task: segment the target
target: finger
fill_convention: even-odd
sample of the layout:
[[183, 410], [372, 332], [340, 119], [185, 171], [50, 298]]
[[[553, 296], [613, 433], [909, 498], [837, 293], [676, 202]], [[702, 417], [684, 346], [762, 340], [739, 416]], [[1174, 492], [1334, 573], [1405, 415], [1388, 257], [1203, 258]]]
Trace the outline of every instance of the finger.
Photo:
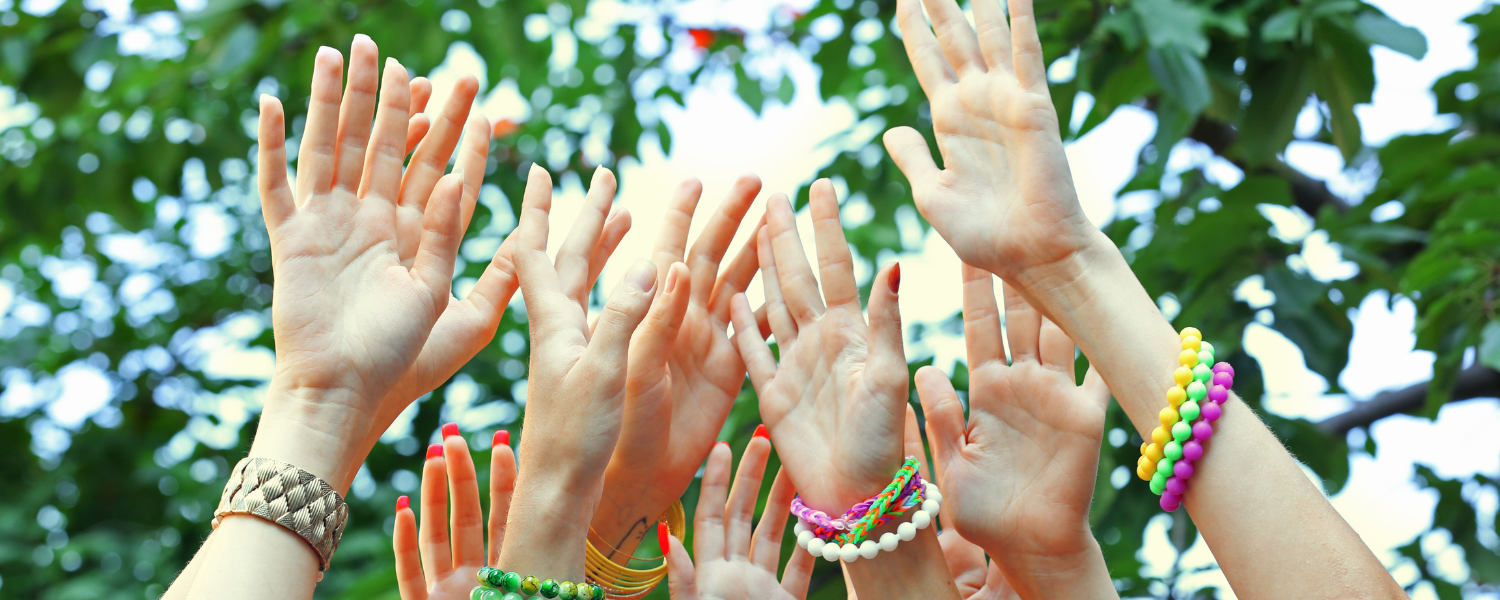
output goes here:
[[854, 277], [851, 251], [844, 235], [836, 193], [830, 181], [825, 178], [814, 182], [810, 190], [810, 200], [819, 266], [819, 273], [824, 297], [828, 306], [846, 306], [860, 311], [859, 286]]
[[782, 588], [795, 599], [802, 600], [806, 598], [813, 568], [815, 564], [815, 558], [810, 553], [798, 550], [794, 551], [786, 566], [782, 576]]
[[888, 130], [882, 138], [888, 153], [912, 186], [914, 191], [929, 189], [935, 186], [939, 171], [933, 159], [931, 151], [922, 135], [912, 128], [903, 126]]
[[980, 49], [989, 67], [1011, 73], [1014, 72], [1011, 50], [1010, 29], [1005, 12], [999, 0], [970, 0], [970, 5], [975, 17], [975, 27]]
[[1009, 0], [1012, 56], [1017, 79], [1023, 88], [1038, 91], [1047, 90], [1046, 71], [1041, 43], [1039, 39], [1032, 0]]
[[[630, 382], [648, 382], [652, 385], [663, 380], [667, 370], [667, 358], [672, 352], [690, 297], [690, 280], [687, 267], [679, 262], [666, 266], [667, 274], [662, 285], [662, 291], [653, 302], [649, 313], [634, 337], [630, 351], [634, 359], [628, 361], [627, 389], [633, 388]], [[631, 390], [641, 393], [645, 390]]]
[[694, 280], [694, 298], [697, 303], [711, 302], [711, 293], [718, 277], [719, 265], [743, 219], [761, 188], [760, 179], [754, 175], [743, 175], [735, 181], [726, 199], [712, 217], [689, 251], [687, 262]]
[[429, 590], [438, 580], [448, 575], [453, 569], [447, 518], [448, 510], [448, 496], [446, 482], [446, 460], [443, 454], [443, 444], [431, 444], [423, 468], [421, 487], [421, 507], [419, 537], [423, 568]]
[[[347, 85], [341, 107], [337, 136], [338, 140], [335, 152], [335, 185], [351, 192], [357, 192], [361, 186], [361, 173], [364, 167], [366, 147], [369, 141], [378, 85], [378, 49], [372, 40], [364, 34], [356, 34], [351, 47]], [[409, 91], [404, 81], [400, 87], [405, 91]]]
[[419, 76], [410, 80], [409, 89], [412, 98], [411, 105], [411, 112], [415, 114], [424, 112], [431, 95], [432, 87], [430, 80], [428, 78]]
[[465, 128], [455, 163], [455, 172], [464, 172], [461, 211], [460, 231], [467, 232], [481, 186], [486, 172], [491, 130], [489, 120], [482, 115], [474, 114], [469, 119]]
[[903, 434], [903, 455], [917, 457], [919, 461], [919, 474], [924, 480], [935, 481], [936, 476], [929, 463], [922, 440], [920, 428], [913, 408], [910, 402], [906, 402], [906, 407]]
[[[755, 319], [743, 294], [735, 294], [732, 301], [732, 317], [735, 330], [735, 339], [736, 345], [744, 361], [753, 386], [759, 391], [764, 389], [776, 372], [775, 360], [764, 340], [759, 329], [754, 320]], [[761, 401], [763, 405], [771, 400], [763, 397]]]
[[1043, 367], [1068, 374], [1071, 381], [1076, 382], [1075, 367], [1076, 347], [1070, 337], [1048, 319], [1043, 316], [1039, 333], [1039, 354], [1041, 363]]
[[600, 314], [594, 333], [581, 360], [589, 369], [581, 372], [605, 375], [593, 385], [602, 385], [615, 390], [614, 383], [623, 381], [627, 369], [629, 344], [633, 333], [649, 311], [657, 285], [655, 265], [646, 259], [637, 259], [620, 283], [616, 285]]
[[452, 538], [453, 565], [463, 567], [476, 567], [485, 565], [484, 536], [484, 522], [475, 467], [468, 445], [455, 423], [448, 423], [443, 426], [443, 444], [452, 510], [449, 530]]
[[428, 132], [413, 154], [401, 182], [399, 194], [401, 206], [411, 205], [424, 210], [434, 187], [443, 176], [449, 161], [459, 140], [477, 92], [477, 80], [471, 75], [463, 75], [454, 84], [453, 91], [445, 105], [433, 120]]
[[564, 295], [551, 261], [546, 254], [549, 230], [548, 218], [551, 205], [552, 181], [547, 171], [534, 163], [528, 174], [518, 226], [509, 238], [515, 240], [512, 255], [526, 306], [533, 340], [547, 339], [565, 328], [577, 325], [566, 305], [572, 301]]
[[764, 304], [763, 306], [755, 311], [754, 315], [761, 335], [763, 339], [771, 334]]
[[420, 143], [429, 131], [431, 123], [429, 118], [425, 114], [417, 113], [410, 117], [407, 130], [406, 154], [410, 154]]
[[[898, 292], [900, 284], [900, 263], [893, 263], [879, 273], [870, 291], [868, 311], [869, 317], [869, 381], [880, 389], [899, 389], [905, 391], [908, 387], [908, 371], [904, 351], [901, 320], [898, 303]], [[904, 402], [907, 396], [904, 392], [895, 400]]]
[[514, 452], [509, 444], [510, 431], [500, 430], [494, 433], [491, 453], [490, 496], [490, 512], [488, 522], [489, 540], [488, 565], [497, 565], [505, 536], [508, 512], [514, 490], [517, 470]]
[[751, 550], [751, 562], [772, 574], [777, 570], [780, 560], [782, 541], [785, 531], [790, 504], [795, 494], [792, 484], [785, 468], [779, 469], [768, 494], [761, 518], [755, 529]]
[[991, 362], [1003, 363], [1005, 356], [1001, 337], [1002, 325], [994, 290], [992, 273], [963, 263], [962, 267], [963, 283], [963, 315], [964, 333], [968, 358], [968, 366], [971, 371]]
[[433, 193], [434, 197], [432, 204], [423, 216], [423, 236], [412, 267], [412, 272], [426, 288], [435, 310], [439, 311], [448, 302], [454, 265], [463, 232], [459, 228], [460, 207], [463, 173], [456, 172], [445, 177]]
[[771, 444], [768, 438], [756, 436], [750, 440], [743, 452], [726, 508], [726, 545], [727, 557], [732, 560], [748, 558], [751, 549], [752, 527], [756, 504], [759, 496], [766, 463], [769, 455]]
[[729, 321], [730, 300], [735, 295], [747, 290], [759, 268], [757, 249], [759, 236], [752, 233], [749, 239], [727, 266], [714, 285], [713, 291], [708, 303], [712, 315], [721, 323]]
[[406, 153], [403, 149], [401, 137], [408, 127], [409, 87], [406, 82], [407, 74], [405, 67], [393, 58], [388, 58], [385, 65], [383, 82], [379, 100], [380, 106], [371, 136], [371, 147], [365, 158], [364, 177], [357, 192], [360, 198], [383, 203], [394, 219], [394, 210], [399, 192], [399, 184]]
[[427, 596], [427, 585], [423, 578], [419, 548], [416, 516], [408, 505], [408, 497], [403, 495], [398, 498], [393, 531], [393, 546], [398, 588], [401, 600], [425, 600]]
[[474, 286], [463, 300], [473, 306], [478, 314], [483, 315], [482, 328], [488, 332], [487, 344], [518, 287], [519, 283], [513, 258], [514, 236], [506, 238]]
[[609, 213], [616, 187], [616, 182], [612, 172], [600, 166], [594, 174], [581, 211], [569, 233], [557, 253], [555, 264], [559, 280], [562, 284], [564, 293], [571, 298], [581, 307], [587, 307], [591, 288], [587, 285], [590, 266], [588, 262], [598, 244], [605, 221]]
[[287, 178], [285, 140], [285, 121], [282, 107], [278, 99], [269, 95], [261, 95], [260, 100], [260, 116], [258, 126], [257, 182], [264, 219], [271, 239], [275, 241], [277, 228], [296, 211], [296, 204]]
[[297, 157], [297, 197], [305, 201], [315, 194], [323, 194], [331, 188], [335, 175], [335, 152], [341, 96], [340, 84], [343, 78], [343, 57], [336, 49], [324, 46], [319, 49], [316, 56], [308, 108], [302, 138]]
[[819, 292], [819, 287], [805, 254], [790, 203], [784, 194], [775, 194], [770, 199], [767, 219], [771, 246], [776, 264], [781, 292], [789, 311], [799, 328], [809, 324], [824, 313], [824, 304]]
[[757, 236], [757, 251], [764, 291], [765, 303], [764, 307], [771, 331], [779, 345], [790, 344], [796, 337], [797, 326], [784, 301], [781, 290], [777, 268], [775, 262], [767, 228], [761, 228]]
[[940, 472], [945, 471], [966, 444], [966, 429], [962, 404], [947, 375], [936, 367], [926, 366], [919, 369], [916, 374], [916, 389], [926, 417], [927, 436], [932, 449], [934, 462]]
[[683, 262], [692, 219], [702, 191], [702, 183], [693, 177], [680, 183], [668, 204], [653, 251], [652, 258], [662, 274], [667, 273], [667, 267], [678, 262]]
[[606, 219], [600, 238], [589, 259], [589, 272], [587, 286], [589, 290], [593, 289], [604, 267], [632, 225], [632, 217], [627, 209], [620, 207], [612, 210]]
[[1005, 308], [1004, 325], [1006, 336], [1009, 342], [1011, 357], [1011, 364], [1038, 360], [1039, 334], [1042, 316], [1006, 281], [1003, 288], [1003, 292]]
[[[669, 596], [673, 600], [697, 600], [698, 596], [696, 588], [696, 574], [694, 565], [681, 541], [667, 532], [665, 523], [658, 523], [658, 529], [661, 535], [668, 540], [664, 555], [667, 568]], [[697, 536], [702, 534], [695, 534], [695, 541]]]
[[986, 71], [985, 59], [980, 52], [978, 42], [967, 18], [954, 0], [923, 0], [932, 21], [935, 33], [944, 54], [956, 73], [961, 77], [968, 73], [982, 73]]
[[700, 487], [700, 497], [694, 520], [694, 554], [698, 561], [721, 560], [725, 558], [725, 503], [728, 492], [730, 464], [733, 455], [725, 442], [718, 442], [712, 449], [708, 457]]
[[919, 0], [898, 0], [897, 15], [898, 26], [902, 34], [902, 41], [920, 86], [929, 98], [934, 96], [936, 91], [946, 85], [956, 81], [956, 76], [937, 39], [930, 28], [927, 17], [923, 13]]

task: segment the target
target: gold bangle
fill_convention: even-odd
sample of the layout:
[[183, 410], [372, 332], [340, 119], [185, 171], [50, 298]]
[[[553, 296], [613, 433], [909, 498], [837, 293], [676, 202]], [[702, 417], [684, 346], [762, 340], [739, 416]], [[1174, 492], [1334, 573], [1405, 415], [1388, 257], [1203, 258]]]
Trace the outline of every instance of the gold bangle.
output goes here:
[[[608, 597], [622, 600], [638, 597], [648, 593], [666, 577], [667, 569], [665, 562], [652, 568], [642, 570], [630, 568], [615, 562], [607, 557], [595, 547], [591, 540], [586, 545], [586, 574], [590, 580], [604, 589]], [[666, 522], [671, 533], [680, 539], [684, 536], [686, 528], [686, 520], [684, 508], [680, 500], [673, 503], [659, 518], [658, 522]], [[631, 554], [630, 559], [641, 560]]]

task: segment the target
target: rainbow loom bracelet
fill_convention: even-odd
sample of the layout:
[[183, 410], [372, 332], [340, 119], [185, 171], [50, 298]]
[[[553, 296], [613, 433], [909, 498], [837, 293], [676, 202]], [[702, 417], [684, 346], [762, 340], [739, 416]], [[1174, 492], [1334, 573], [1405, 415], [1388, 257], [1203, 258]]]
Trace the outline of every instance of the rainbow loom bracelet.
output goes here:
[[1222, 361], [1209, 368], [1214, 361], [1213, 346], [1201, 340], [1201, 333], [1190, 326], [1181, 331], [1182, 351], [1179, 356], [1180, 367], [1173, 373], [1176, 385], [1167, 392], [1169, 405], [1160, 412], [1161, 426], [1152, 431], [1152, 441], [1143, 444], [1137, 471], [1138, 476], [1150, 482], [1151, 491], [1161, 496], [1160, 505], [1166, 512], [1176, 511], [1186, 490], [1186, 483], [1193, 473], [1192, 463], [1202, 457], [1204, 444], [1212, 436], [1213, 430], [1211, 423], [1219, 418], [1233, 382], [1233, 368]]
[[[800, 546], [814, 556], [820, 556], [830, 562], [840, 560], [851, 562], [860, 558], [873, 559], [882, 551], [894, 551], [900, 542], [913, 540], [917, 531], [931, 525], [940, 508], [942, 496], [936, 485], [920, 480], [915, 457], [908, 457], [895, 479], [883, 492], [870, 500], [861, 503], [841, 517], [843, 528], [823, 527], [800, 518], [794, 529]], [[895, 532], [884, 533], [878, 542], [865, 538], [871, 531], [887, 522], [893, 517], [920, 506], [909, 522], [900, 524]], [[814, 512], [804, 506], [803, 514]]]

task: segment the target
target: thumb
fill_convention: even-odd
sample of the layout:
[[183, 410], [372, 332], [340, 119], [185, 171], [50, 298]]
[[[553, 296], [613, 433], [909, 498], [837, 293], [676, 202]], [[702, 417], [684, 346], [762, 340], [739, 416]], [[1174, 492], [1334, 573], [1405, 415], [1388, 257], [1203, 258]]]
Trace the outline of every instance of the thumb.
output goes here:
[[932, 157], [931, 151], [922, 135], [913, 128], [904, 126], [891, 129], [884, 134], [883, 141], [888, 153], [912, 186], [915, 195], [922, 195], [915, 191], [931, 187], [939, 171]]
[[666, 546], [667, 550], [664, 555], [668, 576], [669, 597], [674, 600], [696, 600], [698, 596], [696, 588], [696, 578], [695, 567], [687, 551], [680, 540], [670, 534], [665, 523], [658, 523], [659, 536], [667, 542]]
[[928, 438], [932, 448], [935, 465], [940, 473], [955, 459], [966, 443], [966, 429], [961, 401], [946, 374], [936, 367], [926, 366], [916, 372], [916, 388], [926, 416]]
[[463, 172], [457, 171], [442, 178], [437, 185], [424, 214], [423, 223], [424, 232], [411, 270], [426, 287], [437, 313], [441, 312], [449, 297], [453, 271], [459, 246], [463, 236], [460, 220]]
[[898, 303], [898, 294], [901, 273], [899, 263], [895, 263], [882, 270], [871, 287], [868, 304], [869, 326], [869, 366], [876, 385], [882, 388], [901, 388], [903, 401], [908, 383], [907, 363], [904, 352], [901, 318]]
[[626, 372], [629, 345], [633, 333], [650, 309], [657, 280], [655, 264], [645, 259], [637, 259], [620, 283], [616, 286], [602, 310], [595, 326], [595, 330], [582, 361], [593, 362], [598, 369], [591, 372], [623, 377]]

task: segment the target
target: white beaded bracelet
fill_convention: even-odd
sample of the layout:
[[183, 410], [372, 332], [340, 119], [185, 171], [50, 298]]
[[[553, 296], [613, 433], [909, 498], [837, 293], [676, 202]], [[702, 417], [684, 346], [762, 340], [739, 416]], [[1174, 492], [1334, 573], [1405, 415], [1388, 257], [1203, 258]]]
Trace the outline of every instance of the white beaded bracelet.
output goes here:
[[936, 485], [928, 481], [923, 481], [926, 497], [920, 508], [913, 513], [910, 521], [900, 524], [895, 532], [887, 532], [881, 535], [879, 542], [867, 540], [857, 546], [851, 543], [841, 545], [815, 536], [811, 526], [800, 519], [794, 527], [798, 545], [816, 557], [821, 557], [830, 562], [841, 560], [845, 562], [852, 562], [860, 558], [875, 559], [881, 551], [894, 552], [900, 543], [914, 539], [918, 530], [927, 528], [939, 513], [942, 500], [942, 494]]

